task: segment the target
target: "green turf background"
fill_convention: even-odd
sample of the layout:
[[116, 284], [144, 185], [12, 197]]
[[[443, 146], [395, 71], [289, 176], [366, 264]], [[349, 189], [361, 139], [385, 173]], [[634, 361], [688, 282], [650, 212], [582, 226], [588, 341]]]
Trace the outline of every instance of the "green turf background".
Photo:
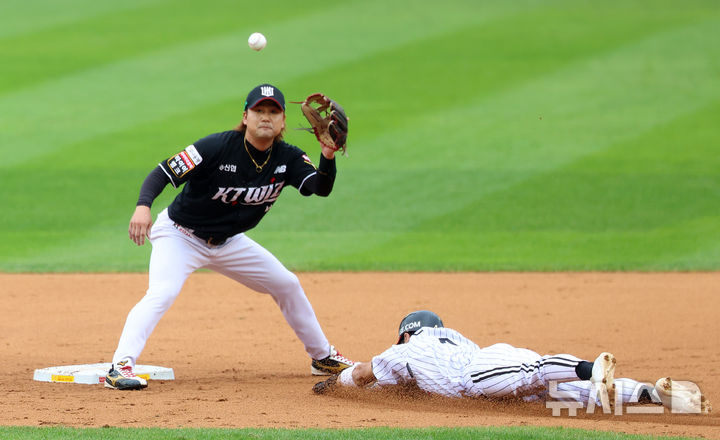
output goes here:
[[[339, 176], [331, 198], [302, 198], [290, 187], [261, 224], [249, 234], [295, 270], [717, 270], [720, 266], [720, 7], [716, 0], [654, 1], [410, 1], [292, 2], [185, 1], [5, 0], [0, 7], [0, 271], [146, 271], [150, 245], [138, 249], [127, 237], [127, 226], [143, 178], [160, 161], [207, 134], [231, 128], [240, 119], [243, 100], [251, 87], [267, 80], [279, 86], [292, 101], [319, 90], [343, 103], [351, 119], [349, 158], [338, 158]], [[291, 130], [286, 138], [316, 158], [320, 151], [311, 134]], [[245, 40], [252, 31], [265, 32], [270, 43], [261, 53], [249, 50]], [[177, 191], [169, 186], [152, 207], [155, 214], [169, 203]], [[288, 127], [301, 125], [299, 108], [288, 108]]]
[[[332, 440], [365, 440], [372, 439], [395, 440], [466, 440], [475, 439], [502, 440], [579, 440], [591, 438], [601, 440], [648, 440], [656, 437], [608, 432], [603, 432], [564, 428], [506, 427], [400, 429], [378, 428], [347, 430], [316, 430], [242, 429], [235, 430], [221, 429], [170, 429], [148, 428], [135, 429], [119, 428], [105, 428], [75, 429], [60, 427], [14, 427], [6, 428], [0, 427], [0, 432], [5, 440], [40, 440], [71, 439], [84, 440], [88, 439], [119, 440], [185, 440], [189, 439], [202, 440], [251, 439], [258, 440], [270, 439], [275, 440], [295, 439]], [[681, 437], [661, 437], [665, 439], [681, 439]]]

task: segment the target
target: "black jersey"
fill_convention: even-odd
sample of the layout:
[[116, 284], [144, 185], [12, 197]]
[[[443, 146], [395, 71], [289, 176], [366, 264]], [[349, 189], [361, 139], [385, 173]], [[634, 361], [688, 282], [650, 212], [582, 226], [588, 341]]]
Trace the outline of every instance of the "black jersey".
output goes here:
[[[195, 235], [204, 238], [213, 237], [222, 239], [255, 227], [272, 206], [286, 185], [298, 188], [303, 195], [313, 194], [302, 186], [310, 179], [329, 179], [329, 194], [335, 175], [334, 159], [331, 166], [321, 163], [321, 173], [319, 173], [307, 155], [300, 149], [282, 141], [276, 141], [270, 150], [262, 152], [244, 144], [244, 134], [234, 130], [210, 135], [201, 139], [160, 164], [173, 186], [178, 187], [184, 183], [184, 187], [168, 208], [169, 217], [175, 222], [194, 231]], [[262, 167], [259, 173], [256, 164]]]

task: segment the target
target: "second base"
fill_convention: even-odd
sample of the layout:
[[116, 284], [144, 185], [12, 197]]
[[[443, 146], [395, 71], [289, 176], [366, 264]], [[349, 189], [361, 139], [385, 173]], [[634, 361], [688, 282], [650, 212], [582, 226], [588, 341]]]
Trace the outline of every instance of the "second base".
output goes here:
[[[99, 384], [104, 383], [106, 374], [111, 368], [111, 363], [97, 363], [93, 364], [72, 365], [51, 367], [35, 370], [33, 380], [37, 381], [50, 382], [92, 384]], [[137, 365], [132, 369], [136, 375], [147, 380], [174, 380], [174, 373], [172, 368], [147, 365]]]

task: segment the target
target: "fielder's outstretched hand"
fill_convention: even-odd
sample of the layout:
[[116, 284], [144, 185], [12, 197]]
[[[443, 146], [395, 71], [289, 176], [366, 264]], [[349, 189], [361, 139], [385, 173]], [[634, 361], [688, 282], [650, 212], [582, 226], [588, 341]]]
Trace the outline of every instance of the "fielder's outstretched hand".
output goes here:
[[147, 236], [149, 239], [149, 233], [152, 226], [152, 217], [150, 208], [146, 206], [140, 205], [136, 207], [136, 208], [134, 213], [131, 218], [129, 226], [129, 238], [139, 246], [143, 245]]

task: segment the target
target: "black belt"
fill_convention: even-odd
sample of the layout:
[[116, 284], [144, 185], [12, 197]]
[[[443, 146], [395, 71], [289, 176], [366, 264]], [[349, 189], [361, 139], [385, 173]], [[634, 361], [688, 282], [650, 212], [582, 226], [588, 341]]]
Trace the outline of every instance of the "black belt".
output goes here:
[[210, 237], [206, 239], [203, 238], [206, 242], [208, 245], [217, 246], [224, 244], [227, 240], [228, 239], [227, 237], [221, 238], [214, 237]]
[[223, 244], [227, 241], [229, 237], [225, 236], [209, 236], [202, 234], [193, 233], [196, 237], [202, 240], [207, 244], [213, 246], [218, 246]]

